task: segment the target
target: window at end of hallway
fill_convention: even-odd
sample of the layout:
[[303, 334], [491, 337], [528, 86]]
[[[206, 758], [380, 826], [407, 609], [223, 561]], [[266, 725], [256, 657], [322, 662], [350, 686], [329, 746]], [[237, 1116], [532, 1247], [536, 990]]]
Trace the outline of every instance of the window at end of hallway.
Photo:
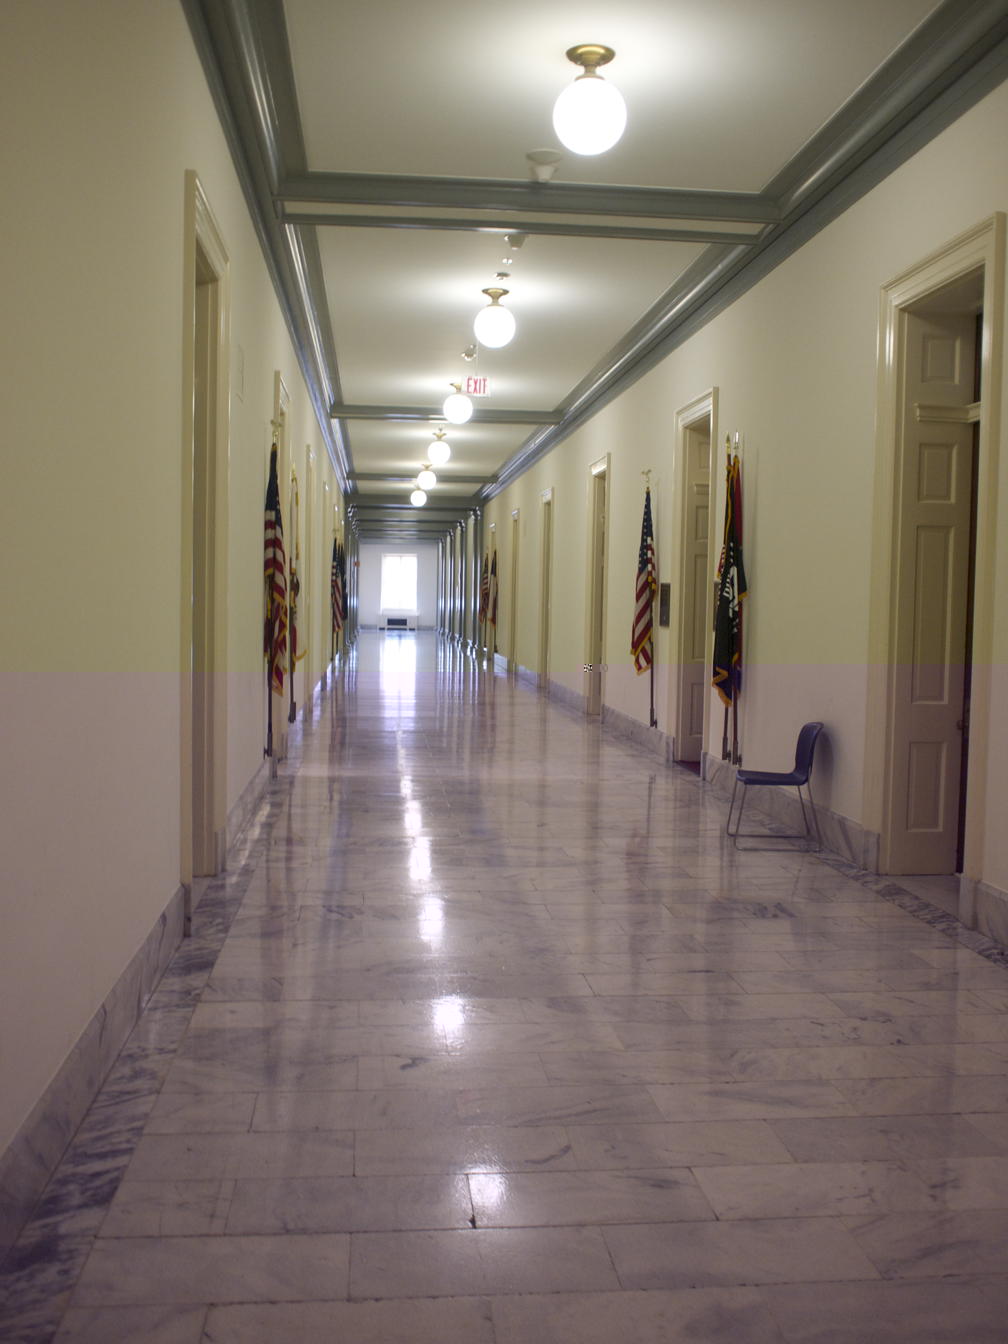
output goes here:
[[382, 613], [392, 612], [417, 614], [417, 586], [418, 558], [416, 554], [383, 554], [381, 564], [381, 585], [380, 604]]

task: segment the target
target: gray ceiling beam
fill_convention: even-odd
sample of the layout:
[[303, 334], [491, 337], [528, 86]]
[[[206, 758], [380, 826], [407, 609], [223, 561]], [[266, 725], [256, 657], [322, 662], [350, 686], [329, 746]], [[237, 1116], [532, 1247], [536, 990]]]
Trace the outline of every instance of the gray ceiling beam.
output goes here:
[[724, 228], [650, 227], [642, 225], [594, 224], [515, 220], [498, 220], [351, 214], [300, 211], [282, 207], [281, 220], [289, 225], [381, 229], [396, 229], [504, 234], [517, 232], [532, 236], [553, 236], [660, 242], [714, 243], [721, 242], [754, 244], [759, 234]]
[[306, 159], [282, 0], [180, 0], [225, 137], [250, 216], [337, 480], [343, 486], [350, 466], [349, 450], [341, 427], [326, 418], [326, 407], [340, 391], [328, 314], [306, 302], [306, 281], [315, 285], [322, 276], [315, 233], [299, 239], [278, 220], [274, 201], [277, 186], [287, 172], [306, 169]]
[[[348, 420], [415, 421], [438, 420], [451, 432], [452, 426], [446, 422], [442, 410], [438, 407], [359, 405], [336, 404], [331, 407], [330, 414], [334, 420]], [[560, 424], [562, 417], [561, 413], [553, 411], [477, 407], [468, 424], [511, 424], [535, 426]]]
[[[409, 483], [414, 482], [416, 475], [415, 471], [412, 475], [402, 475], [384, 472], [355, 472], [350, 475], [350, 480], [356, 483], [368, 482]], [[453, 473], [445, 475], [443, 479], [439, 478], [441, 484], [448, 485], [468, 484], [483, 486], [486, 482], [486, 476], [459, 475]]]
[[[483, 499], [492, 498], [735, 301], [1008, 77], [1008, 0], [945, 0], [768, 187], [787, 203], [787, 215], [777, 224], [767, 228], [753, 247], [709, 247], [641, 321], [562, 403], [563, 424], [534, 431], [482, 492]], [[875, 107], [885, 107], [889, 120], [886, 126], [864, 124]]]
[[481, 210], [522, 210], [534, 213], [603, 215], [612, 218], [627, 217], [714, 220], [741, 223], [775, 223], [780, 217], [780, 209], [772, 199], [759, 193], [693, 190], [500, 179], [464, 179], [384, 174], [358, 174], [321, 172], [289, 173], [275, 193], [279, 204], [314, 203], [334, 205], [363, 205], [408, 208], [447, 208]]
[[355, 511], [353, 517], [362, 525], [384, 522], [397, 525], [410, 518], [420, 520], [421, 514], [423, 520], [450, 525], [469, 517], [472, 511], [470, 508], [451, 509], [433, 508], [429, 505], [416, 508], [408, 503], [400, 509], [385, 509], [373, 508]]

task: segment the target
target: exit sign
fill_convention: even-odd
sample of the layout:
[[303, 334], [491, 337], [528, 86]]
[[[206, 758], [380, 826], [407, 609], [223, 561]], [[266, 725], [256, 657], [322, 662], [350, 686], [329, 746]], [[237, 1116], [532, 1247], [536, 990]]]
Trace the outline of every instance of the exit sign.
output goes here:
[[462, 391], [466, 395], [470, 397], [486, 397], [490, 395], [488, 378], [484, 376], [475, 376], [471, 375], [466, 378]]

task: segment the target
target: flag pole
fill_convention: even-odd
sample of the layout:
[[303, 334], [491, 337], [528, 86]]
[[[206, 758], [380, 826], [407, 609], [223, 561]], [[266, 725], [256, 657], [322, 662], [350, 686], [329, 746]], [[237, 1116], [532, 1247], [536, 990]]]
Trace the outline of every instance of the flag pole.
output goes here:
[[[741, 764], [741, 755], [739, 747], [738, 720], [738, 703], [741, 686], [741, 670], [743, 623], [742, 600], [746, 593], [739, 591], [738, 596], [737, 637], [737, 660], [734, 667], [734, 679], [732, 702], [732, 763], [737, 766]], [[743, 547], [742, 491], [741, 482], [741, 438], [737, 431], [735, 437], [735, 450], [733, 466], [733, 516], [737, 537], [739, 557], [741, 558]]]
[[[731, 443], [730, 436], [726, 435], [726, 495], [725, 532], [718, 575], [719, 581], [726, 561], [728, 513], [730, 506], [730, 501], [728, 497], [730, 490], [731, 459]], [[725, 701], [723, 715], [722, 748], [722, 760], [730, 759], [729, 736], [729, 705]]]
[[[657, 727], [657, 722], [655, 706], [655, 645], [653, 629], [653, 612], [655, 593], [654, 585], [652, 586], [650, 595], [652, 632], [651, 641], [651, 659], [649, 671], [650, 695], [650, 716], [649, 723], [652, 728]], [[652, 471], [648, 469], [642, 473], [646, 483], [646, 489], [650, 492]]]

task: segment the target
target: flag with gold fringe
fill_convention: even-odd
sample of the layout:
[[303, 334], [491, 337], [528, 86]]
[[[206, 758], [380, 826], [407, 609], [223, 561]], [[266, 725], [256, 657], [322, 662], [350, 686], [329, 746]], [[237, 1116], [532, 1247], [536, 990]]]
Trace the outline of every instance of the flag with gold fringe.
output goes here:
[[268, 684], [276, 694], [283, 694], [287, 646], [288, 611], [287, 606], [286, 567], [277, 468], [278, 446], [274, 443], [271, 448], [269, 474], [265, 503], [264, 560], [265, 617], [264, 632], [264, 652], [267, 663]]
[[737, 712], [742, 683], [742, 601], [747, 595], [748, 586], [742, 551], [742, 494], [740, 460], [737, 452], [732, 456], [729, 440], [727, 448], [724, 533], [722, 549], [716, 579], [716, 594], [712, 683], [725, 706], [726, 718], [723, 742], [723, 758], [728, 759], [727, 730], [727, 711], [731, 707], [733, 718], [733, 742], [730, 759], [738, 761], [738, 729]]

